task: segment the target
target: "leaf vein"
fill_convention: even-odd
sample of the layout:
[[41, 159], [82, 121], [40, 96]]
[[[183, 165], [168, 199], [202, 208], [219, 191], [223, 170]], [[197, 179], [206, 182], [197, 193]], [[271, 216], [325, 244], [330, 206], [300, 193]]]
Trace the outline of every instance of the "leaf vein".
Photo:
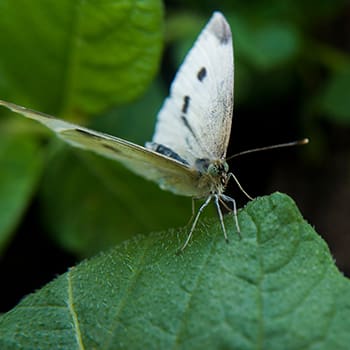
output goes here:
[[68, 305], [69, 311], [72, 317], [75, 331], [75, 335], [79, 349], [84, 350], [85, 348], [82, 339], [81, 331], [80, 330], [78, 316], [75, 310], [74, 305], [73, 294], [72, 277], [71, 275], [72, 269], [70, 269], [67, 274], [68, 290]]

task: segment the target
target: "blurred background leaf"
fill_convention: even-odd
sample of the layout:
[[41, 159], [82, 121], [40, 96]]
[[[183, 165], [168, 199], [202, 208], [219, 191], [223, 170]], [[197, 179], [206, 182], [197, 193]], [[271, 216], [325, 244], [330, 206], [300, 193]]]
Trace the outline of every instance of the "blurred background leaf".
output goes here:
[[1, 77], [0, 92], [3, 99], [15, 99], [18, 104], [25, 104], [56, 115], [87, 114], [98, 113], [109, 107], [130, 101], [144, 91], [156, 71], [161, 45], [162, 34], [161, 25], [161, 5], [159, 0], [140, 1], [135, 0], [123, 1], [73, 1], [35, 0], [29, 2], [25, 0], [5, 1], [0, 2], [0, 34], [1, 52], [0, 69]]
[[349, 66], [334, 73], [330, 77], [326, 83], [323, 97], [321, 95], [322, 101], [320, 106], [322, 111], [326, 117], [331, 119], [332, 122], [348, 125], [350, 124], [350, 61]]
[[0, 255], [9, 242], [15, 226], [16, 226], [28, 204], [34, 191], [37, 186], [43, 163], [43, 153], [37, 142], [33, 137], [26, 135], [22, 135], [19, 137], [9, 137], [6, 135], [1, 135], [0, 140], [0, 238]]
[[[278, 190], [290, 194], [308, 219], [327, 240], [341, 270], [350, 274], [350, 259], [346, 248], [350, 245], [348, 210], [350, 195], [349, 79], [350, 55], [350, 5], [348, 0], [297, 1], [257, 0], [247, 2], [242, 0], [200, 1], [165, 1], [165, 35], [163, 39], [162, 5], [160, 1], [116, 1], [92, 2], [36, 0], [29, 3], [24, 0], [0, 1], [0, 97], [24, 105], [63, 117], [141, 144], [151, 138], [157, 112], [181, 61], [214, 10], [222, 11], [232, 26], [235, 49], [235, 108], [229, 155], [242, 150], [308, 137], [312, 140], [310, 145], [299, 149], [278, 151], [235, 159], [229, 165], [248, 192], [254, 196], [265, 194]], [[0, 272], [7, 271], [9, 280], [13, 274], [38, 278], [34, 287], [15, 286], [18, 290], [9, 290], [5, 309], [16, 303], [22, 295], [62, 272], [76, 259], [125, 239], [128, 235], [186, 224], [191, 212], [189, 199], [177, 197], [159, 190], [156, 186], [135, 176], [118, 165], [77, 150], [65, 148], [40, 126], [0, 110], [2, 135], [28, 134], [42, 142], [47, 161], [39, 189], [23, 220], [19, 222], [18, 238], [10, 245], [0, 267]], [[236, 198], [240, 206], [247, 201], [231, 183], [227, 193]], [[106, 235], [99, 236], [101, 224], [105, 226]], [[45, 264], [37, 260], [48, 251]], [[165, 42], [162, 62], [159, 67], [161, 48]], [[158, 68], [158, 79], [150, 83]], [[32, 233], [28, 243], [28, 228]]]

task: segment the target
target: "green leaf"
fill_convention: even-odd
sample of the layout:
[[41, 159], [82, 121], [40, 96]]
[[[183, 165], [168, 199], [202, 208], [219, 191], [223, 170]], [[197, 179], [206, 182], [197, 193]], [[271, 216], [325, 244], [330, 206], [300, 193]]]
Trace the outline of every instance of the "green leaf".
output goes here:
[[147, 141], [151, 140], [156, 122], [157, 114], [167, 94], [167, 93], [159, 80], [155, 80], [149, 87], [146, 92], [140, 98], [126, 106], [122, 106], [114, 109], [94, 119], [89, 127], [94, 130], [111, 133], [111, 135], [115, 135], [129, 141], [142, 145]]
[[37, 142], [31, 136], [5, 135], [1, 132], [0, 137], [0, 230], [0, 253], [4, 250], [10, 239], [13, 232], [30, 200], [35, 189], [41, 173], [43, 162], [43, 155]]
[[2, 0], [0, 4], [1, 19], [0, 24], [0, 44], [1, 48], [0, 65], [0, 94], [3, 99], [9, 99], [19, 104], [32, 106], [40, 110], [55, 114], [71, 114], [98, 113], [113, 105], [117, 105], [130, 101], [143, 92], [154, 75], [159, 61], [162, 39], [162, 4], [160, 0], [125, 0], [121, 1], [109, 0], [102, 1], [40, 0]]
[[235, 232], [232, 217], [226, 217], [226, 223], [231, 240], [230, 244], [225, 244], [218, 221], [196, 230], [193, 242], [181, 256], [175, 256], [175, 250], [186, 237], [186, 231], [170, 231], [134, 239], [73, 268], [37, 292], [27, 297], [15, 308], [0, 318], [0, 349], [49, 349], [53, 346], [58, 349], [169, 349], [297, 349], [347, 349], [350, 342], [350, 283], [336, 268], [326, 244], [302, 218], [293, 201], [285, 195], [277, 193], [267, 197], [262, 197], [250, 203], [239, 215], [243, 239], [239, 240]]
[[348, 125], [350, 122], [350, 95], [349, 91], [350, 83], [350, 66], [343, 69], [333, 74], [333, 75], [329, 80], [323, 94], [320, 98], [321, 109], [326, 115], [329, 119], [335, 122]]

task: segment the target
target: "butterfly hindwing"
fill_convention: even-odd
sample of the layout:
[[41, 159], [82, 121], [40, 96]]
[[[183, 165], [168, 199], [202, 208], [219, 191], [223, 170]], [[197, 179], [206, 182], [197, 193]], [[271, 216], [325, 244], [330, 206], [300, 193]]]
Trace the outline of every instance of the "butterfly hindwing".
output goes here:
[[159, 184], [162, 188], [169, 190], [177, 194], [188, 196], [196, 196], [200, 195], [196, 185], [198, 176], [197, 172], [181, 162], [163, 155], [149, 150], [143, 147], [125, 140], [106, 134], [98, 132], [52, 117], [52, 116], [0, 100], [0, 104], [10, 109], [31, 119], [35, 119], [54, 131], [60, 138], [74, 146], [95, 152], [105, 157], [117, 160], [136, 173]]
[[233, 97], [233, 52], [231, 30], [222, 13], [215, 12], [203, 30], [181, 66], [170, 88], [170, 93], [158, 115], [156, 127], [152, 143], [147, 143], [146, 147], [153, 148], [159, 144], [167, 146], [192, 165], [195, 164], [196, 159], [206, 158], [211, 159], [225, 159], [231, 128]]

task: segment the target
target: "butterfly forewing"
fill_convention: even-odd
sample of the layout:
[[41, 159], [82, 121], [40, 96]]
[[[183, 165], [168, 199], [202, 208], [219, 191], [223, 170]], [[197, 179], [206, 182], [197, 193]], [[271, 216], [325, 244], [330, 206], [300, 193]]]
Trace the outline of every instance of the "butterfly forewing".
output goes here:
[[[170, 93], [158, 115], [156, 127], [153, 139], [154, 143], [167, 146], [194, 167], [196, 159], [204, 158], [213, 159], [220, 159], [225, 158], [231, 127], [233, 100], [233, 56], [232, 39], [230, 27], [221, 13], [215, 12], [203, 30], [181, 66], [171, 86]], [[146, 147], [152, 147], [151, 143]]]

